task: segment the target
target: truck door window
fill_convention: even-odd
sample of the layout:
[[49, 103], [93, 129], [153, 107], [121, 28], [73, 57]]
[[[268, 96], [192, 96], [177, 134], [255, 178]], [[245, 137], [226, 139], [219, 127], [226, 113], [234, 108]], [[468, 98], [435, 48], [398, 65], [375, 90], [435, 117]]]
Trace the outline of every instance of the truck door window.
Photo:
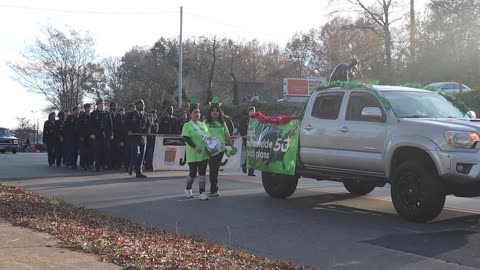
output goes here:
[[[385, 114], [380, 103], [377, 98], [373, 95], [369, 93], [361, 92], [353, 92], [350, 96], [347, 109], [346, 116], [346, 120], [353, 121], [357, 121], [380, 122], [385, 122]], [[381, 109], [383, 115], [382, 119], [374, 119], [361, 116], [362, 110], [366, 107], [377, 107]]]
[[335, 92], [331, 93], [319, 94], [316, 98], [311, 114], [314, 117], [322, 119], [333, 119], [333, 120], [338, 118], [343, 98], [344, 94], [343, 92]]

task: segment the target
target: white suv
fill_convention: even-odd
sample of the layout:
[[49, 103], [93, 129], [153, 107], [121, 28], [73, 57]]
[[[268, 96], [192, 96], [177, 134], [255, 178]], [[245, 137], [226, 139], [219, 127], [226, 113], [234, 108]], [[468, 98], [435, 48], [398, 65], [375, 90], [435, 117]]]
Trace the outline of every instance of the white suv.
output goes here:
[[[444, 91], [446, 93], [450, 93], [450, 94], [462, 92], [467, 92], [471, 91], [471, 88], [463, 84], [462, 84], [455, 82], [439, 82], [435, 83], [432, 83], [426, 86], [432, 86]], [[460, 85], [462, 86], [460, 90]]]

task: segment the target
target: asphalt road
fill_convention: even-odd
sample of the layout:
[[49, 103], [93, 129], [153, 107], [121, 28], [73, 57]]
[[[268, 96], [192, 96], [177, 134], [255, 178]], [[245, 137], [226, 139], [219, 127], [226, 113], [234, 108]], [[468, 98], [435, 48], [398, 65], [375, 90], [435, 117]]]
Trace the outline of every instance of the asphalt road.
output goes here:
[[[138, 180], [129, 176], [125, 173], [111, 172], [94, 173], [64, 168], [48, 167], [45, 154], [0, 154], [0, 183], [21, 186], [46, 196], [60, 198], [70, 203], [97, 209], [104, 212], [161, 228], [174, 233], [193, 235], [209, 240], [229, 245], [255, 254], [302, 264], [317, 269], [480, 269], [480, 258], [476, 256], [480, 251], [480, 199], [448, 197], [446, 207], [439, 218], [427, 224], [410, 223], [397, 216], [390, 201], [389, 186], [378, 188], [368, 196], [355, 197], [348, 194], [341, 184], [300, 178], [299, 187], [291, 198], [284, 200], [271, 199], [263, 190], [260, 177], [250, 177], [240, 174], [227, 175], [220, 173], [220, 197], [204, 201], [182, 198], [186, 172], [161, 172], [147, 173], [149, 178]], [[196, 182], [193, 191], [198, 191]]]

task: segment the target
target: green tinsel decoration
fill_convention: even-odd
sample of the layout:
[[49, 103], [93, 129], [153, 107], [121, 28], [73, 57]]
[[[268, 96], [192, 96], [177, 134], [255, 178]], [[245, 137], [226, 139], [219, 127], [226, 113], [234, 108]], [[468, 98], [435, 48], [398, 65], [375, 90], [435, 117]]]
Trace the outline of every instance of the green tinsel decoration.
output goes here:
[[[360, 82], [354, 81], [335, 81], [322, 84], [316, 87], [317, 90], [322, 90], [337, 87], [348, 90], [360, 88], [363, 88], [371, 92], [381, 101], [383, 105], [387, 110], [391, 109], [391, 104], [387, 98], [379, 91], [372, 86], [374, 85], [378, 85], [379, 81], [375, 80], [368, 84]], [[432, 86], [424, 86], [418, 83], [407, 83], [402, 86], [432, 91], [437, 93], [443, 96], [462, 112], [465, 115], [471, 116], [469, 112], [471, 110], [465, 104], [462, 100], [460, 100], [453, 95], [447, 93]], [[301, 113], [300, 114], [300, 118], [304, 118], [303, 117], [306, 107], [308, 100], [307, 100]]]
[[322, 90], [335, 87], [339, 87], [343, 89], [350, 90], [352, 89], [363, 88], [369, 91], [376, 96], [387, 110], [391, 109], [391, 104], [387, 98], [379, 91], [373, 87], [374, 84], [378, 84], [379, 82], [378, 81], [374, 81], [369, 84], [364, 83], [355, 81], [332, 81], [334, 82], [330, 82], [322, 84], [316, 87], [317, 90]]
[[442, 90], [432, 86], [424, 86], [418, 83], [407, 83], [402, 86], [408, 87], [415, 88], [432, 91], [437, 93], [441, 95], [449, 101], [465, 115], [468, 115], [469, 117], [473, 117], [472, 116], [469, 111], [472, 110], [461, 100], [460, 100], [453, 95], [448, 93], [446, 93]]

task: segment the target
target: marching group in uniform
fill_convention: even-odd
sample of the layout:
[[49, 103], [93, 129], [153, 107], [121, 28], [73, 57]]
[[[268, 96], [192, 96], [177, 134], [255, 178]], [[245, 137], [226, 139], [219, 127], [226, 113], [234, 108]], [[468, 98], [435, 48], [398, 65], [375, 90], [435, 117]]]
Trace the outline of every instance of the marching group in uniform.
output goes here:
[[154, 109], [148, 113], [144, 113], [144, 101], [140, 100], [133, 104], [129, 104], [126, 111], [122, 108], [118, 110], [115, 102], [110, 103], [110, 111], [105, 110], [105, 102], [100, 98], [96, 103], [96, 108], [92, 112], [92, 104], [84, 104], [82, 112], [76, 106], [67, 113], [60, 111], [57, 120], [55, 112], [51, 112], [44, 124], [43, 135], [43, 140], [46, 145], [48, 156], [48, 162], [50, 166], [66, 166], [77, 170], [78, 157], [80, 157], [79, 166], [85, 170], [94, 169], [98, 171], [106, 169], [115, 170], [125, 169], [131, 176], [134, 171], [137, 177], [142, 178], [146, 177], [142, 172], [143, 164], [146, 170], [154, 171], [152, 165], [155, 136], [147, 136], [148, 144], [145, 150], [144, 134], [180, 134], [185, 120], [181, 118], [177, 119], [173, 114], [173, 107], [168, 108], [163, 116], [159, 119]]
[[[188, 114], [182, 111], [178, 119], [173, 115], [173, 106], [166, 108], [164, 115], [158, 118], [156, 110], [152, 110], [148, 113], [143, 112], [145, 105], [143, 99], [128, 105], [126, 112], [123, 108], [118, 110], [115, 102], [110, 103], [110, 111], [105, 110], [105, 102], [101, 99], [97, 100], [95, 110], [91, 111], [92, 104], [84, 104], [82, 112], [75, 106], [69, 113], [59, 112], [57, 120], [55, 112], [51, 112], [44, 124], [43, 135], [43, 140], [47, 147], [49, 165], [59, 167], [63, 165], [77, 170], [78, 157], [80, 157], [79, 166], [84, 170], [94, 169], [98, 172], [105, 169], [114, 170], [124, 169], [131, 175], [135, 174], [136, 178], [146, 178], [143, 169], [153, 171], [153, 158], [155, 142], [155, 134], [177, 134], [182, 136], [186, 143], [186, 157], [189, 168], [189, 174], [186, 180], [185, 197], [193, 198], [192, 187], [193, 183], [198, 173], [199, 193], [199, 200], [206, 200], [210, 197], [218, 197], [218, 175], [222, 159], [225, 153], [225, 145], [231, 145], [232, 149], [228, 154], [235, 154], [236, 150], [230, 135], [233, 129], [233, 124], [230, 118], [224, 114], [217, 96], [210, 103], [210, 110], [202, 122], [198, 103], [194, 102], [189, 104]], [[207, 146], [206, 138], [215, 138], [219, 151], [212, 153]], [[209, 165], [210, 193], [206, 195], [206, 171]]]

